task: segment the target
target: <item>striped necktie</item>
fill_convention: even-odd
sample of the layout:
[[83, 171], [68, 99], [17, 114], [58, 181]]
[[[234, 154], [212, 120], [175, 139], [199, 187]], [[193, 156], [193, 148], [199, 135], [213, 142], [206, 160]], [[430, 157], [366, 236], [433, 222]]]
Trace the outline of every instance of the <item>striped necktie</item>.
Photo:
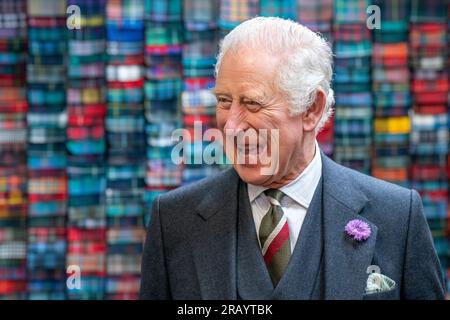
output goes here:
[[282, 191], [275, 189], [269, 189], [264, 192], [271, 205], [270, 208], [263, 218], [259, 230], [259, 237], [265, 262], [272, 280], [274, 287], [277, 285], [289, 261], [291, 254], [290, 239], [288, 222], [284, 214], [280, 204], [281, 200], [285, 195]]

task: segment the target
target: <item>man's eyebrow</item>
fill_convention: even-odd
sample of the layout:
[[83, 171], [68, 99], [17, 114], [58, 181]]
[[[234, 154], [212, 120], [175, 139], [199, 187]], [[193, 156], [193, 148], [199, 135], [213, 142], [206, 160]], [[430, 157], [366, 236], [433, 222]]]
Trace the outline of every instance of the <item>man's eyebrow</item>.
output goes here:
[[213, 88], [212, 91], [213, 94], [217, 96], [218, 95], [225, 95], [229, 96], [229, 94], [224, 91], [220, 90], [218, 90], [215, 88]]
[[267, 96], [264, 94], [250, 94], [246, 93], [248, 94], [244, 94], [239, 97], [243, 100], [251, 100], [255, 101], [259, 103], [265, 103], [267, 100]]
[[[268, 101], [268, 97], [266, 94], [262, 93], [255, 93], [247, 92], [249, 93], [245, 93], [240, 96], [240, 100], [252, 100], [257, 102], [263, 104]], [[216, 96], [217, 96], [221, 95], [231, 97], [231, 95], [225, 91], [221, 90], [217, 90], [216, 88], [212, 88], [212, 93]]]
[[240, 96], [241, 99], [256, 100], [260, 100], [264, 98], [264, 95], [245, 94], [244, 94]]

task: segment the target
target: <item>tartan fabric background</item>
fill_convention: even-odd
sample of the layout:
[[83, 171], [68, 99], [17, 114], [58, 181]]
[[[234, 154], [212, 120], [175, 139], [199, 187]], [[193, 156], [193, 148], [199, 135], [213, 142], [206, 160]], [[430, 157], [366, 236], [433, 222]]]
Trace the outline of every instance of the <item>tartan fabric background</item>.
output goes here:
[[[448, 188], [449, 158], [449, 75], [448, 71], [449, 3], [441, 0], [225, 0], [0, 0], [0, 299], [136, 299], [139, 290], [140, 264], [145, 228], [149, 221], [152, 201], [160, 194], [222, 170], [224, 165], [189, 164], [177, 165], [171, 161], [171, 152], [176, 143], [171, 136], [173, 130], [183, 128], [186, 137], [182, 158], [193, 160], [202, 155], [207, 143], [194, 139], [194, 126], [204, 129], [215, 127], [215, 98], [210, 89], [214, 87], [214, 65], [220, 39], [239, 23], [255, 16], [278, 16], [295, 20], [322, 34], [332, 46], [335, 54], [333, 84], [336, 98], [335, 113], [318, 137], [322, 150], [340, 163], [369, 174], [419, 191], [423, 199], [424, 208], [450, 290], [450, 264]], [[66, 26], [66, 7], [77, 4], [81, 11], [81, 29], [68, 30]], [[82, 290], [68, 290], [66, 267], [80, 265]], [[366, 8], [372, 4], [380, 6], [381, 29], [368, 30]]]

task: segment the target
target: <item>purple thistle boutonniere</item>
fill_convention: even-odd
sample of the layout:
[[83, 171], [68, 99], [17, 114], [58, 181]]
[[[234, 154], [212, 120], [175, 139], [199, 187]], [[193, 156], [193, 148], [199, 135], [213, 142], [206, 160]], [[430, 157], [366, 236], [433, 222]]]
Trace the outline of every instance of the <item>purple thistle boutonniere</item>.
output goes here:
[[354, 219], [347, 223], [345, 227], [345, 232], [351, 237], [357, 241], [363, 241], [368, 239], [371, 234], [371, 230], [369, 226], [366, 222], [363, 221], [358, 219]]

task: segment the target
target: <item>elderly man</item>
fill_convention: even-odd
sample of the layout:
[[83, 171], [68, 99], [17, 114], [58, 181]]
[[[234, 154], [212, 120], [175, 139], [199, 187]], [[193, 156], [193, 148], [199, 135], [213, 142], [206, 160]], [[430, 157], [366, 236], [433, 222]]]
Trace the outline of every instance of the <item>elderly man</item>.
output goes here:
[[[237, 139], [225, 140], [225, 150], [234, 167], [221, 173], [163, 195], [155, 200], [142, 261], [141, 298], [147, 299], [441, 299], [445, 296], [439, 263], [418, 193], [359, 173], [336, 164], [321, 152], [315, 137], [332, 112], [333, 94], [330, 84], [332, 73], [332, 53], [330, 47], [321, 37], [299, 24], [288, 20], [258, 17], [244, 22], [227, 35], [221, 44], [216, 70], [217, 122], [225, 137], [265, 129], [279, 139], [259, 139], [251, 144], [247, 138], [240, 146]], [[271, 155], [271, 159], [276, 162], [276, 170], [268, 174], [262, 170], [267, 164], [260, 162], [236, 161], [236, 154], [243, 153], [246, 160], [255, 158], [255, 150]]]

